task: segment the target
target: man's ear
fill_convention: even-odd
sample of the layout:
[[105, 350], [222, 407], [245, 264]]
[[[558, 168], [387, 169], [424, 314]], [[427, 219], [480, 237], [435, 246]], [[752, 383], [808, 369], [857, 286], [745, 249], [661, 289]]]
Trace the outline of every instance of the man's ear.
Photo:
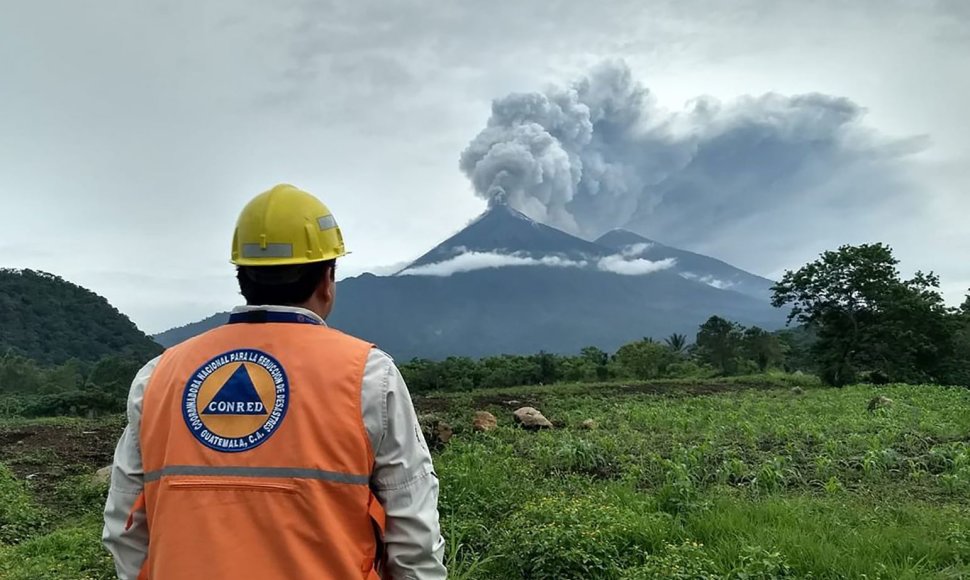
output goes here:
[[316, 291], [318, 298], [325, 303], [330, 303], [334, 301], [335, 295], [335, 288], [336, 284], [335, 279], [335, 270], [333, 267], [329, 267], [322, 277]]

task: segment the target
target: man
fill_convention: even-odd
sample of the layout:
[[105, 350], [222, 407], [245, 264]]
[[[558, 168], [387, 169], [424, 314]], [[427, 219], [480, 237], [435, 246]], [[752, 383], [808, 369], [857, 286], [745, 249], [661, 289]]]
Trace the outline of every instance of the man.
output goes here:
[[340, 230], [324, 203], [290, 185], [279, 185], [253, 199], [241, 212], [234, 235], [232, 258], [246, 306], [234, 309], [227, 324], [175, 346], [147, 364], [135, 377], [128, 399], [128, 425], [117, 444], [102, 537], [121, 579], [182, 580], [304, 579], [343, 580], [351, 578], [409, 580], [446, 578], [437, 509], [438, 481], [405, 384], [391, 358], [370, 344], [328, 328], [324, 321], [335, 304], [335, 260], [346, 254]]

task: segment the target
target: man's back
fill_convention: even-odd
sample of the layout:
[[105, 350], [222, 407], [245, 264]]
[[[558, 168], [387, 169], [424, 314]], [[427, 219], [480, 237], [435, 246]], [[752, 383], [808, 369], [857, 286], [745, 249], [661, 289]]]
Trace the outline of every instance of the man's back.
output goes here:
[[[391, 572], [414, 564], [417, 578], [444, 578], [436, 511], [437, 483], [414, 504], [415, 482], [433, 476], [426, 448], [412, 433], [403, 442], [399, 431], [417, 426], [376, 424], [387, 411], [389, 375], [397, 372], [390, 360], [369, 344], [330, 329], [308, 311], [273, 307], [241, 309], [233, 315], [234, 322], [172, 348], [157, 362], [144, 390], [138, 439], [142, 455], [145, 509], [152, 540], [145, 567], [151, 578], [336, 578], [370, 577], [380, 550], [376, 540], [384, 524], [383, 503], [399, 517], [387, 536]], [[417, 449], [392, 449], [395, 443], [418, 442]], [[434, 534], [418, 539], [415, 534], [422, 528]], [[429, 557], [429, 540], [437, 556]]]
[[390, 357], [372, 346], [327, 328], [324, 322], [336, 303], [336, 261], [347, 254], [340, 228], [329, 208], [314, 196], [289, 184], [280, 184], [252, 198], [240, 212], [232, 238], [231, 258], [246, 306], [234, 309], [228, 325], [175, 347], [143, 367], [133, 381], [128, 400], [128, 424], [116, 447], [109, 494], [105, 507], [104, 544], [113, 555], [119, 578], [165, 580], [263, 578], [375, 578], [375, 563], [387, 561], [387, 579], [438, 580], [446, 577], [437, 508], [438, 481], [404, 381]]
[[182, 344], [163, 355], [146, 390], [141, 428], [147, 511], [155, 539], [147, 563], [152, 576], [164, 578], [236, 578], [248, 575], [264, 578], [352, 578], [373, 570], [377, 548], [374, 530], [384, 528], [383, 512], [368, 488], [374, 459], [362, 420], [360, 388], [370, 345], [314, 323], [299, 323], [295, 314], [290, 322], [229, 324]]

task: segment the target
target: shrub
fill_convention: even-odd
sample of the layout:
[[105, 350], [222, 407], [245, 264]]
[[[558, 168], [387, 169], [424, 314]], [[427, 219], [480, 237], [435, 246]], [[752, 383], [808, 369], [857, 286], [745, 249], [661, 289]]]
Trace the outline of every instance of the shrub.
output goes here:
[[493, 577], [545, 579], [619, 579], [625, 568], [642, 564], [648, 555], [658, 549], [672, 528], [672, 519], [643, 506], [632, 506], [604, 492], [576, 498], [560, 494], [543, 497], [526, 504], [507, 520], [497, 553], [503, 554], [501, 573]]
[[13, 544], [26, 540], [46, 525], [47, 521], [46, 514], [32, 503], [31, 499], [24, 485], [18, 481], [6, 466], [0, 464], [0, 544]]
[[720, 577], [716, 572], [716, 567], [712, 559], [705, 553], [701, 544], [693, 541], [688, 541], [679, 545], [671, 544], [666, 544], [662, 552], [648, 557], [645, 565], [627, 571], [623, 576], [623, 580], [653, 580], [662, 578], [676, 580], [712, 580]]
[[93, 387], [83, 389], [41, 396], [29, 402], [21, 413], [27, 417], [64, 416], [85, 416], [91, 418], [107, 414], [124, 412], [127, 399], [123, 396], [110, 394]]
[[662, 460], [664, 464], [664, 474], [665, 482], [657, 491], [656, 495], [658, 506], [661, 510], [672, 515], [676, 515], [705, 506], [699, 499], [699, 490], [687, 464], [678, 461]]
[[98, 513], [103, 509], [107, 496], [109, 484], [95, 481], [90, 474], [70, 476], [58, 483], [55, 488], [55, 496], [62, 515], [82, 515], [86, 513]]
[[539, 446], [536, 451], [537, 455], [537, 462], [542, 469], [548, 473], [559, 475], [571, 473], [601, 478], [611, 478], [617, 476], [621, 470], [619, 461], [595, 442], [566, 434], [559, 434], [551, 444]]
[[102, 546], [100, 540], [101, 520], [97, 517], [90, 517], [79, 526], [59, 530], [42, 537], [37, 537], [11, 548], [0, 550], [0, 576], [6, 580], [110, 580], [116, 578], [111, 556]]

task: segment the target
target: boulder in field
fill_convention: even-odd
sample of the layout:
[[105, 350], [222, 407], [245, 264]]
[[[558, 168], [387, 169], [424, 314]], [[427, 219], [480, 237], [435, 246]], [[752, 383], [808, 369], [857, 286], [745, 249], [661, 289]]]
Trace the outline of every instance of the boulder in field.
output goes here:
[[893, 400], [887, 397], [879, 395], [870, 400], [867, 406], [867, 409], [870, 413], [882, 408], [890, 408], [893, 404]]
[[513, 413], [515, 422], [525, 429], [534, 430], [552, 428], [553, 424], [536, 409], [532, 407], [523, 407], [518, 409]]
[[419, 419], [424, 437], [429, 447], [434, 448], [439, 448], [448, 442], [452, 438], [454, 431], [451, 425], [444, 421], [432, 416], [424, 416]]
[[99, 485], [104, 485], [110, 483], [112, 470], [112, 465], [108, 465], [99, 469], [92, 476], [92, 482]]
[[473, 421], [473, 427], [475, 431], [484, 432], [492, 431], [497, 428], [497, 418], [489, 412], [485, 411], [477, 411]]

